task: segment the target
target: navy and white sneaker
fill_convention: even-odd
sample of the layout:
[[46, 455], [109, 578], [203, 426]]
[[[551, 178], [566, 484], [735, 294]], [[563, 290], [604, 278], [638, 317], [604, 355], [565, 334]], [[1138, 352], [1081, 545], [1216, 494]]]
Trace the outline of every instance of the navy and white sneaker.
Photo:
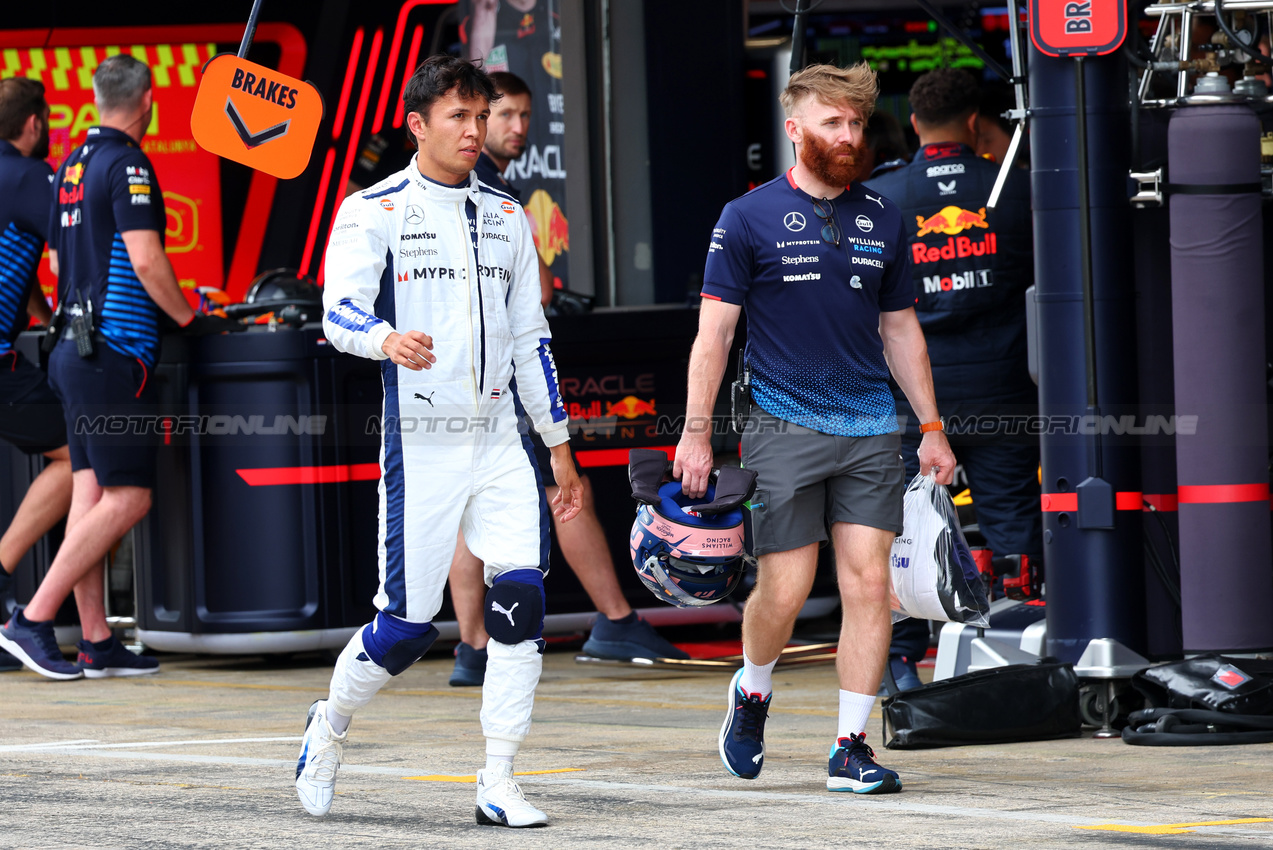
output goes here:
[[328, 723], [325, 710], [328, 700], [317, 700], [310, 707], [297, 765], [295, 786], [301, 803], [309, 814], [320, 816], [326, 815], [331, 807], [334, 794], [334, 786], [342, 755], [342, 745], [347, 741], [348, 731], [338, 736]]
[[772, 694], [763, 698], [758, 693], [747, 693], [739, 685], [744, 669], [739, 669], [731, 681], [729, 694], [732, 707], [719, 734], [719, 751], [722, 762], [732, 775], [746, 779], [755, 779], [762, 769], [765, 749], [763, 739], [765, 723]]
[[611, 620], [599, 612], [589, 636], [582, 648], [582, 652], [593, 657], [620, 660], [639, 658], [653, 659], [657, 658], [688, 659], [689, 655], [658, 634], [648, 622], [633, 615], [631, 620], [626, 622]]
[[877, 794], [901, 791], [902, 783], [897, 773], [875, 763], [873, 749], [865, 743], [865, 733], [844, 738], [839, 738], [829, 753], [829, 776], [826, 787], [830, 791], [849, 791], [859, 794]]
[[19, 607], [5, 625], [0, 628], [0, 648], [10, 653], [31, 670], [45, 677], [56, 680], [68, 680], [81, 678], [83, 674], [78, 666], [65, 660], [58, 645], [51, 621], [19, 624], [19, 615], [24, 608]]
[[77, 663], [86, 678], [100, 678], [148, 675], [159, 672], [159, 663], [157, 659], [132, 653], [113, 635], [109, 639], [109, 646], [100, 650], [87, 640], [77, 641], [78, 654]]
[[483, 686], [488, 657], [486, 648], [478, 650], [466, 643], [460, 642], [455, 649], [455, 662], [452, 674], [449, 679], [449, 685], [453, 687], [478, 687]]
[[483, 825], [499, 825], [517, 828], [541, 826], [548, 824], [548, 816], [527, 802], [519, 786], [513, 779], [513, 766], [511, 762], [501, 762], [497, 768], [479, 771], [477, 775], [476, 822]]

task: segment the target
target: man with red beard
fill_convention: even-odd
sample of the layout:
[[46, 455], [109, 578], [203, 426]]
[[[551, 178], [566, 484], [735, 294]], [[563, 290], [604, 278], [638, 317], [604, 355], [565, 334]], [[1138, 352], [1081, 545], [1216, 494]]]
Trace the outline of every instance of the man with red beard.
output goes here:
[[924, 338], [915, 315], [907, 237], [899, 209], [880, 195], [848, 183], [860, 165], [863, 126], [873, 110], [878, 89], [875, 73], [864, 62], [846, 69], [816, 64], [793, 75], [780, 97], [798, 163], [788, 172], [727, 205], [712, 235], [705, 270], [699, 330], [690, 359], [686, 427], [677, 449], [674, 473], [690, 498], [705, 494], [712, 462], [711, 415], [740, 311], [747, 310], [746, 367], [750, 374], [751, 406], [742, 444], [744, 466], [759, 473], [751, 511], [758, 577], [746, 606], [742, 630], [744, 665], [730, 681], [728, 714], [717, 741], [722, 760], [731, 774], [751, 780], [760, 773], [764, 756], [763, 732], [772, 693], [771, 673], [812, 587], [820, 544], [832, 539], [844, 616], [836, 663], [840, 686], [838, 730], [830, 750], [827, 790], [885, 794], [902, 788], [898, 774], [877, 764], [864, 732], [882, 676], [890, 639], [889, 548], [903, 526], [904, 475], [895, 405], [888, 381], [891, 372], [923, 424], [918, 462], [942, 484], [950, 483], [955, 465], [936, 406]]

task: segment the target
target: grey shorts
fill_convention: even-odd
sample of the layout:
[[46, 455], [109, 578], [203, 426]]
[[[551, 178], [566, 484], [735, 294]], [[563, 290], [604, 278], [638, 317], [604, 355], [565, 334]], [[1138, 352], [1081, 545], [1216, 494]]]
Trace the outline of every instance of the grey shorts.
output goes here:
[[900, 454], [900, 433], [860, 437], [830, 435], [781, 420], [753, 405], [747, 431], [742, 438], [743, 466], [759, 473], [751, 510], [755, 555], [786, 551], [827, 540], [830, 523], [844, 522], [884, 529], [898, 535], [903, 527], [904, 466]]

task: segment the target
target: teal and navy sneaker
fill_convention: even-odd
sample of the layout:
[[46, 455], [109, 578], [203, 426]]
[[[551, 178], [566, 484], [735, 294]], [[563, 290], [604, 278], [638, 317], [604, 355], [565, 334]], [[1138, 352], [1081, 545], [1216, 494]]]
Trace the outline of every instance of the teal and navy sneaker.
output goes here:
[[900, 791], [903, 785], [897, 773], [875, 763], [873, 749], [865, 743], [865, 733], [844, 738], [839, 738], [829, 753], [829, 776], [826, 787], [830, 791], [849, 791], [860, 794], [876, 794]]
[[738, 685], [744, 671], [740, 668], [731, 680], [730, 691], [731, 709], [719, 734], [719, 752], [723, 763], [732, 774], [740, 778], [754, 779], [762, 769], [765, 749], [763, 739], [765, 722], [772, 694], [763, 698], [758, 693], [747, 693]]

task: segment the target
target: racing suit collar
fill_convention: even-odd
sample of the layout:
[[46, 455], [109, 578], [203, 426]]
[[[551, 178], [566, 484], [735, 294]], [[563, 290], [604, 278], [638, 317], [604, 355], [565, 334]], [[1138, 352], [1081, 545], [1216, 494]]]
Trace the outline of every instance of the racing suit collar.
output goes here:
[[959, 157], [975, 157], [976, 153], [972, 148], [963, 143], [950, 141], [931, 143], [920, 147], [914, 158], [918, 161], [925, 161], [939, 159]]
[[456, 186], [450, 186], [427, 178], [420, 171], [417, 165], [418, 153], [413, 155], [409, 164], [406, 169], [412, 182], [417, 188], [426, 192], [429, 197], [442, 201], [460, 202], [467, 197], [479, 203], [480, 197], [480, 190], [475, 172], [469, 172], [466, 183]]

